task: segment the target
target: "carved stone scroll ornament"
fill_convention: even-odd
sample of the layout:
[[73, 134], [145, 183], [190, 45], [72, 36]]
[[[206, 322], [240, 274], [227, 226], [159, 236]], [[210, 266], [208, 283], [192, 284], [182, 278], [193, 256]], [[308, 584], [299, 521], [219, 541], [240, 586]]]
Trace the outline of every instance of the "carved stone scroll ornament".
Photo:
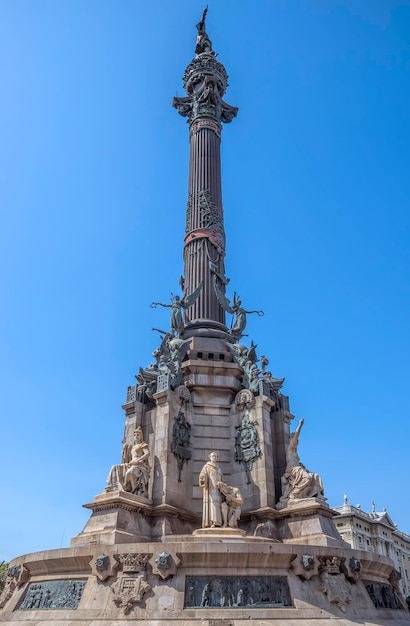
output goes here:
[[259, 436], [256, 428], [257, 422], [251, 422], [248, 410], [245, 410], [245, 413], [239, 426], [236, 426], [235, 447], [235, 459], [236, 461], [244, 464], [247, 476], [247, 484], [251, 483], [251, 477], [250, 473], [252, 469], [254, 461], [262, 456], [261, 449], [259, 443]]
[[146, 565], [151, 555], [149, 554], [119, 554], [116, 558], [122, 566], [123, 570], [119, 577], [112, 586], [111, 590], [114, 595], [114, 603], [123, 610], [124, 614], [129, 614], [135, 606], [142, 603], [144, 595], [152, 589], [146, 579]]
[[192, 455], [190, 439], [191, 433], [191, 424], [186, 420], [184, 412], [180, 409], [177, 416], [174, 419], [174, 421], [171, 444], [171, 451], [176, 455], [178, 471], [178, 482], [181, 482], [181, 473], [184, 463], [191, 459]]

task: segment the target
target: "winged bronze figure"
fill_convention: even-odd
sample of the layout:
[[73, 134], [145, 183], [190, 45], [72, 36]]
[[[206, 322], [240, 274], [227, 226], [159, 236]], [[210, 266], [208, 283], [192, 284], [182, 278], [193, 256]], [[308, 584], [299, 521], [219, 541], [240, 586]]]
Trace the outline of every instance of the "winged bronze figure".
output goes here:
[[172, 334], [177, 336], [179, 339], [184, 329], [184, 325], [182, 312], [194, 304], [202, 288], [203, 282], [202, 280], [195, 290], [190, 295], [184, 295], [181, 299], [180, 296], [171, 294], [171, 304], [166, 304], [158, 302], [154, 302], [149, 305], [153, 308], [160, 306], [167, 308], [171, 308], [171, 328]]
[[213, 279], [214, 288], [217, 298], [222, 308], [228, 313], [235, 314], [235, 318], [229, 331], [233, 338], [238, 342], [243, 335], [246, 325], [247, 317], [246, 319], [247, 314], [256, 314], [259, 316], [263, 316], [264, 312], [260, 310], [254, 310], [250, 311], [246, 310], [242, 307], [242, 302], [235, 291], [234, 294], [233, 305], [223, 293], [220, 288], [216, 279], [216, 274]]

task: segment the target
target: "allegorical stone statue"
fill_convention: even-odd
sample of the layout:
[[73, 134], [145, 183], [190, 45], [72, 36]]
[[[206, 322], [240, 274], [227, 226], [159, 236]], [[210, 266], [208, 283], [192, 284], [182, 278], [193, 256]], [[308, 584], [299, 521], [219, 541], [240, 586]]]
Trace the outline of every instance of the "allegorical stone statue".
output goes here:
[[324, 502], [324, 490], [321, 477], [318, 474], [308, 471], [301, 461], [297, 451], [299, 440], [300, 432], [304, 423], [302, 418], [295, 432], [291, 434], [286, 453], [287, 464], [285, 472], [281, 480], [282, 486], [282, 496], [276, 508], [283, 508], [289, 501], [314, 497], [318, 498]]
[[154, 302], [149, 305], [153, 308], [160, 306], [168, 308], [171, 308], [171, 317], [170, 321], [172, 333], [179, 338], [184, 330], [184, 324], [182, 315], [182, 311], [187, 309], [192, 306], [199, 295], [202, 287], [203, 281], [197, 287], [190, 295], [184, 295], [181, 299], [180, 296], [171, 294], [171, 304], [166, 304], [158, 302]]
[[107, 479], [108, 484], [107, 489], [108, 491], [117, 489], [142, 496], [147, 497], [148, 491], [148, 485], [151, 469], [149, 462], [149, 448], [143, 437], [142, 429], [139, 427], [134, 430], [133, 437], [135, 442], [131, 444], [124, 443], [122, 455], [122, 464], [113, 466]]
[[232, 487], [226, 484], [223, 479], [223, 474], [218, 462], [218, 454], [215, 452], [210, 452], [208, 461], [203, 467], [199, 475], [199, 484], [203, 491], [203, 513], [202, 528], [224, 527], [229, 526], [233, 528], [237, 527], [237, 523], [240, 516], [243, 499], [238, 488]]

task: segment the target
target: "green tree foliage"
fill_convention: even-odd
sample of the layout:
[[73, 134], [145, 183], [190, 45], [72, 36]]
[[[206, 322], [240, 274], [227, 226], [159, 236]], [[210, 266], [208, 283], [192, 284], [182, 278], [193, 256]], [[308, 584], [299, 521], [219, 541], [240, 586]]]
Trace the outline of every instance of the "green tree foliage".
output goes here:
[[6, 561], [1, 561], [0, 564], [0, 593], [3, 589], [5, 584], [6, 574], [8, 567], [8, 563], [4, 562]]

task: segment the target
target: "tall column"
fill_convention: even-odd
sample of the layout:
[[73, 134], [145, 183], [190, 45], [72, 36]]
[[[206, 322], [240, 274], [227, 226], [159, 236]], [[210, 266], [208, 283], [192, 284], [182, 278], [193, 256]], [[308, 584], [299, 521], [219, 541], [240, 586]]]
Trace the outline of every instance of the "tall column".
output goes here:
[[181, 115], [188, 117], [190, 142], [190, 153], [186, 228], [184, 244], [184, 294], [190, 294], [202, 283], [201, 291], [192, 306], [187, 309], [186, 318], [186, 334], [195, 334], [195, 330], [204, 329], [212, 333], [211, 329], [225, 330], [225, 312], [220, 303], [221, 294], [225, 293], [225, 238], [223, 214], [221, 176], [220, 149], [222, 122], [229, 123], [237, 114], [238, 109], [227, 104], [222, 98], [226, 91], [228, 78], [225, 68], [217, 59], [210, 40], [205, 29], [206, 9], [197, 27], [196, 55], [186, 69], [183, 79], [187, 97], [174, 97], [173, 105]]

